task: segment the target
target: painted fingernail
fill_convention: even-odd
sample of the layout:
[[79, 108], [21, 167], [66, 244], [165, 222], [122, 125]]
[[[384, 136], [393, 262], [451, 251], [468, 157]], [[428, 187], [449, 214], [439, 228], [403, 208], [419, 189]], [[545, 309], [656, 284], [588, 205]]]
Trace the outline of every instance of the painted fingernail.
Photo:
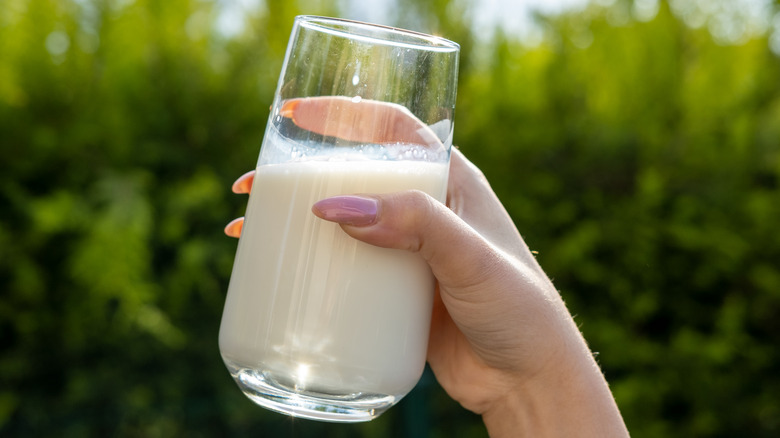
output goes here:
[[359, 226], [369, 225], [375, 222], [378, 212], [378, 202], [376, 199], [357, 196], [336, 196], [319, 201], [312, 206], [312, 210], [314, 214], [323, 219], [341, 224]]
[[301, 99], [290, 99], [283, 103], [279, 113], [283, 117], [293, 119], [294, 117], [295, 111], [299, 104]]
[[253, 183], [255, 171], [254, 170], [246, 173], [240, 177], [234, 182], [232, 186], [232, 190], [234, 193], [241, 194], [250, 193], [252, 184]]
[[239, 238], [241, 234], [244, 222], [244, 218], [242, 217], [233, 220], [224, 228], [224, 232], [227, 236], [232, 237]]

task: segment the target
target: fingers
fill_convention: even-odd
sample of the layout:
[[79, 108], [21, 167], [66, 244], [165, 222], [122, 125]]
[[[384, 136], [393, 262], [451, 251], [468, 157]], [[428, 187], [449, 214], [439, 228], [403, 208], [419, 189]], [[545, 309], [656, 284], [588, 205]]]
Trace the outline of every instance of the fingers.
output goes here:
[[461, 285], [479, 283], [483, 277], [491, 272], [496, 255], [494, 248], [444, 205], [421, 191], [407, 191], [392, 194], [363, 196], [343, 196], [325, 199], [314, 204], [312, 211], [320, 218], [341, 224], [343, 229], [351, 236], [364, 242], [381, 247], [407, 250], [420, 253], [428, 263], [441, 285], [454, 284]]
[[244, 174], [235, 181], [232, 186], [232, 191], [237, 194], [250, 194], [255, 174], [255, 169]]
[[[232, 185], [232, 191], [237, 194], [249, 194], [251, 190], [254, 181], [255, 171], [251, 171], [247, 172], [238, 178]], [[244, 217], [233, 219], [224, 229], [224, 233], [228, 236], [238, 238], [240, 237], [244, 222]]]
[[392, 103], [342, 96], [322, 96], [321, 97], [295, 98], [286, 100], [279, 111], [281, 116], [291, 119], [298, 127], [326, 136], [335, 137], [356, 142], [380, 144], [391, 143], [406, 143], [423, 145], [436, 148], [442, 147], [442, 143], [433, 131], [403, 106]]
[[227, 236], [237, 238], [241, 237], [241, 232], [243, 228], [244, 221], [244, 217], [240, 217], [233, 220], [224, 228], [224, 232]]
[[[438, 149], [444, 146], [433, 131], [406, 108], [397, 104], [372, 100], [364, 100], [340, 96], [324, 96], [318, 97], [289, 99], [282, 104], [280, 115], [290, 119], [301, 128], [323, 135], [341, 138], [350, 141], [368, 143], [407, 143], [423, 145]], [[232, 184], [232, 192], [239, 194], [249, 194], [251, 190], [255, 174], [255, 170], [245, 173]], [[225, 233], [232, 237], [239, 237], [244, 218], [238, 218], [225, 227]]]
[[[301, 128], [323, 135], [341, 138], [350, 141], [368, 143], [407, 143], [423, 145], [438, 149], [444, 146], [433, 131], [406, 108], [398, 104], [340, 96], [324, 96], [320, 97], [289, 99], [282, 104], [280, 115], [290, 119]], [[232, 184], [232, 192], [239, 194], [249, 194], [251, 190], [255, 174], [255, 170], [245, 173]], [[225, 227], [225, 233], [232, 237], [239, 237], [244, 218], [238, 218]]]
[[460, 217], [481, 235], [508, 253], [518, 255], [529, 261], [531, 254], [509, 215], [489, 184], [482, 171], [473, 164], [457, 149], [453, 147], [452, 152], [448, 188], [447, 205]]

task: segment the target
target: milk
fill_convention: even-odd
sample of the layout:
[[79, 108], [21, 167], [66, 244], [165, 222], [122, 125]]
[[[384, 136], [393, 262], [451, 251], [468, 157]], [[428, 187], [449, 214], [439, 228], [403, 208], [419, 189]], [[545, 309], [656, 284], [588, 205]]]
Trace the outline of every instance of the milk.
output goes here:
[[323, 198], [342, 194], [383, 193], [417, 189], [443, 201], [445, 197], [448, 167], [446, 163], [362, 159], [332, 157], [306, 161], [258, 165], [228, 290], [219, 337], [220, 353], [237, 381], [258, 377], [296, 391], [337, 395], [361, 393], [401, 397], [415, 385], [421, 375], [425, 361], [434, 285], [432, 274], [420, 255], [406, 251], [374, 247], [351, 238], [337, 225], [318, 218], [311, 212], [312, 205]]

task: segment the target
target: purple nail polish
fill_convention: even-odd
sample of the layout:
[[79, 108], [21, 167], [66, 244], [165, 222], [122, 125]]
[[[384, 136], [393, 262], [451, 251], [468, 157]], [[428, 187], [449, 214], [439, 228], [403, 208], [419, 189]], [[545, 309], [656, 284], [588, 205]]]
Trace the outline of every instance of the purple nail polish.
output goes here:
[[314, 214], [323, 219], [341, 224], [360, 226], [370, 225], [376, 220], [378, 209], [378, 203], [376, 199], [356, 196], [334, 196], [336, 197], [327, 198], [317, 202], [311, 207]]

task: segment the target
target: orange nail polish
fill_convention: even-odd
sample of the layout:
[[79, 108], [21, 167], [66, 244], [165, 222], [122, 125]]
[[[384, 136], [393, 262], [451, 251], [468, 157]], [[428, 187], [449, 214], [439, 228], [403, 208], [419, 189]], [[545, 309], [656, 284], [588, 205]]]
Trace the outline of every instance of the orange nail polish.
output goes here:
[[224, 232], [227, 236], [232, 237], [239, 238], [243, 229], [244, 219], [243, 217], [232, 220], [224, 229]]
[[237, 179], [233, 184], [231, 188], [234, 193], [239, 194], [243, 194], [250, 193], [254, 177], [254, 171], [249, 171]]
[[294, 119], [294, 113], [300, 102], [300, 99], [291, 99], [284, 102], [280, 110], [280, 115], [286, 118]]

